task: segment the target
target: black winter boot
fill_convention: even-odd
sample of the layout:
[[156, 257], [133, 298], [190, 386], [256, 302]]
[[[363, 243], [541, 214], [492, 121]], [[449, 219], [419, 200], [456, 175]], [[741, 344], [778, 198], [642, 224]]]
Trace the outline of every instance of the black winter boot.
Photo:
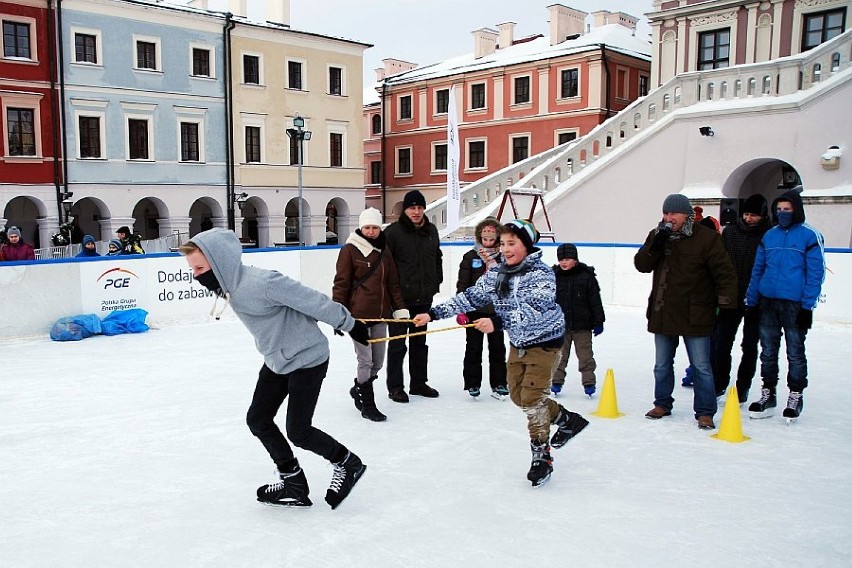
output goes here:
[[353, 387], [356, 392], [355, 401], [355, 405], [361, 412], [362, 417], [369, 420], [377, 422], [385, 421], [388, 418], [378, 410], [375, 401], [373, 383], [378, 377], [372, 376], [366, 383], [360, 384], [356, 382], [355, 386]]
[[359, 384], [356, 377], [354, 380], [354, 387], [350, 388], [349, 395], [353, 398], [354, 404], [357, 410], [360, 411], [362, 410], [363, 406], [358, 390]]
[[533, 487], [537, 487], [546, 483], [549, 479], [553, 470], [552, 465], [552, 458], [550, 454], [550, 447], [546, 441], [531, 440], [530, 445], [531, 446], [532, 458], [531, 466], [527, 476]]

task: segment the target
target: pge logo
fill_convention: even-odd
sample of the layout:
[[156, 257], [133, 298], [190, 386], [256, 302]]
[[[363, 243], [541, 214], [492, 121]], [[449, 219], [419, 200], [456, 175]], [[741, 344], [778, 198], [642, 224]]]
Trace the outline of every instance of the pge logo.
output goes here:
[[131, 277], [138, 279], [140, 277], [131, 271], [121, 268], [113, 268], [103, 273], [97, 278], [96, 283], [101, 283], [103, 280], [103, 289], [105, 290], [113, 288], [116, 289], [125, 289], [130, 287], [131, 283]]

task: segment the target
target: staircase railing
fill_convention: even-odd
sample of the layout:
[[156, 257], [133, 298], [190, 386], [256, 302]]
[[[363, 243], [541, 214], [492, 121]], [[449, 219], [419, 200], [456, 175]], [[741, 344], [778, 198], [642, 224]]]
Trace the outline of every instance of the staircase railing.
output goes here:
[[779, 97], [810, 89], [849, 69], [852, 44], [852, 29], [807, 52], [774, 60], [719, 69], [684, 73], [676, 76], [605, 121], [581, 138], [505, 168], [464, 187], [461, 192], [463, 207], [461, 214], [462, 226], [451, 234], [446, 231], [446, 198], [441, 198], [427, 207], [426, 213], [435, 223], [444, 239], [463, 238], [470, 235], [475, 224], [485, 217], [496, 213], [500, 199], [475, 199], [474, 196], [495, 196], [509, 189], [539, 189], [546, 193], [565, 184], [578, 182], [581, 173], [591, 166], [605, 163], [614, 150], [629, 143], [646, 130], [659, 128], [660, 123], [675, 110], [710, 101], [733, 101], [766, 97]]

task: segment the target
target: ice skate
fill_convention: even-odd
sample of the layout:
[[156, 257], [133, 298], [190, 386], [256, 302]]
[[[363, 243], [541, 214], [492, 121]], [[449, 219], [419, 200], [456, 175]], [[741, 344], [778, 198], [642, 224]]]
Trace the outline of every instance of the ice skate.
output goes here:
[[499, 385], [495, 387], [491, 395], [494, 398], [503, 402], [509, 394], [508, 389], [506, 385]]
[[341, 462], [333, 464], [334, 470], [330, 486], [327, 491], [325, 499], [332, 509], [336, 509], [340, 504], [349, 494], [354, 486], [366, 470], [366, 466], [363, 464], [358, 456], [351, 452], [347, 452], [345, 457]]
[[584, 392], [587, 397], [591, 399], [595, 393], [596, 391], [596, 386], [594, 385], [586, 385], [582, 388], [584, 388]]
[[551, 385], [551, 391], [555, 397], [557, 395], [561, 392], [562, 388], [562, 384], [559, 384], [555, 383]]
[[549, 480], [553, 470], [552, 465], [552, 458], [550, 454], [550, 448], [546, 442], [540, 442], [536, 440], [531, 440], [530, 445], [531, 446], [532, 458], [531, 466], [527, 476], [533, 487], [539, 487]]
[[303, 470], [296, 464], [293, 470], [286, 472], [276, 471], [278, 480], [270, 484], [261, 486], [257, 490], [257, 500], [262, 503], [281, 506], [294, 507], [308, 507], [312, 505], [312, 501], [308, 498], [309, 488]]
[[576, 413], [569, 411], [560, 405], [559, 412], [554, 420], [554, 424], [556, 424], [558, 428], [552, 437], [550, 441], [551, 446], [555, 449], [561, 448], [563, 446], [587, 426], [590, 423], [580, 415]]
[[761, 391], [761, 396], [759, 400], [750, 404], [748, 410], [751, 419], [764, 419], [774, 416], [775, 411], [776, 404], [777, 406], [775, 391], [764, 387]]
[[802, 392], [790, 391], [788, 398], [787, 405], [783, 412], [783, 417], [785, 418], [787, 425], [791, 424], [797, 420], [801, 413], [803, 408], [803, 399]]
[[475, 399], [479, 397], [481, 393], [480, 389], [476, 387], [472, 387], [468, 389], [467, 390], [469, 395]]

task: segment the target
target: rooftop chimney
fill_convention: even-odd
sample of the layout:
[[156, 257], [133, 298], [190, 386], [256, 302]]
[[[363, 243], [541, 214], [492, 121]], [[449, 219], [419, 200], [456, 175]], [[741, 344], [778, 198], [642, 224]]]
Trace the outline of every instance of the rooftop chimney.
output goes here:
[[595, 28], [610, 24], [618, 24], [635, 31], [638, 20], [637, 18], [623, 12], [610, 12], [606, 10], [600, 10], [592, 13]]
[[573, 9], [560, 4], [555, 4], [548, 7], [550, 19], [550, 45], [555, 45], [564, 41], [571, 35], [583, 35], [585, 19], [588, 14], [579, 10]]
[[266, 5], [267, 14], [266, 17], [267, 21], [272, 22], [289, 25], [290, 15], [290, 0], [267, 0]]
[[474, 37], [474, 57], [477, 59], [494, 53], [496, 48], [497, 40], [499, 36], [498, 32], [494, 30], [486, 28], [482, 28], [471, 32]]
[[516, 24], [513, 22], [506, 22], [496, 25], [499, 31], [499, 35], [497, 47], [499, 49], [504, 49], [511, 46], [513, 43], [513, 30]]
[[417, 68], [419, 64], [392, 58], [386, 58], [382, 60], [383, 66], [384, 67], [375, 69], [376, 77], [377, 82], [382, 82], [385, 78]]

